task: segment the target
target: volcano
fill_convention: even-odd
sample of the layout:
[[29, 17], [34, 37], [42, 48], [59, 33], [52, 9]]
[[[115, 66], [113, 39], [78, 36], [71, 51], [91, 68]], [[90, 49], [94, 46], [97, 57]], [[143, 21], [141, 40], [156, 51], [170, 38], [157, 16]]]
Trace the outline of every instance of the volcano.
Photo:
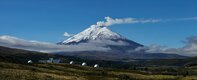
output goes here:
[[102, 47], [107, 48], [109, 48], [109, 50], [103, 51], [92, 51], [86, 50], [88, 51], [70, 52], [64, 52], [59, 54], [67, 55], [76, 56], [84, 58], [99, 59], [121, 60], [124, 59], [144, 59], [169, 58], [183, 58], [183, 56], [180, 56], [176, 54], [172, 54], [156, 53], [148, 53], [144, 51], [136, 51], [136, 48], [145, 46], [141, 44], [128, 39], [119, 34], [112, 31], [106, 27], [104, 26], [98, 26], [92, 25], [92, 26], [77, 34], [57, 44], [62, 45], [81, 45], [81, 44], [89, 46], [90, 45]]
[[75, 45], [82, 44], [86, 43], [84, 44], [89, 44], [97, 46], [107, 47], [111, 49], [111, 51], [120, 52], [125, 52], [129, 50], [133, 50], [138, 47], [143, 47], [143, 45], [128, 39], [124, 37], [117, 33], [113, 32], [109, 29], [107, 27], [101, 26], [90, 26], [92, 27], [88, 28], [81, 32], [71, 37], [66, 40], [59, 43], [59, 44], [70, 45]]

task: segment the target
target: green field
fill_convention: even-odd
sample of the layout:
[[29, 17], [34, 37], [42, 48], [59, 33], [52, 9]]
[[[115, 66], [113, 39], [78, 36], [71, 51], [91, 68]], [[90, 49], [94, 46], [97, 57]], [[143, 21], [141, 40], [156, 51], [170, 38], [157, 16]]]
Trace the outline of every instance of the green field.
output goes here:
[[[42, 53], [22, 50], [3, 47], [0, 46], [0, 80], [197, 80], [197, 57], [190, 58], [184, 59], [166, 59], [144, 60], [136, 60], [128, 62], [115, 61], [93, 60], [82, 59], [77, 57], [67, 56], [63, 56], [59, 55]], [[50, 63], [44, 64], [38, 63], [38, 60], [41, 60], [50, 58], [52, 57], [56, 59], [62, 59], [63, 63], [55, 64], [48, 64]], [[98, 68], [93, 68], [92, 66], [97, 63], [102, 67]], [[72, 59], [77, 64], [73, 65], [68, 64]], [[88, 66], [81, 66], [79, 65], [83, 62], [87, 62]], [[35, 63], [31, 64], [27, 64], [27, 60], [31, 60]]]

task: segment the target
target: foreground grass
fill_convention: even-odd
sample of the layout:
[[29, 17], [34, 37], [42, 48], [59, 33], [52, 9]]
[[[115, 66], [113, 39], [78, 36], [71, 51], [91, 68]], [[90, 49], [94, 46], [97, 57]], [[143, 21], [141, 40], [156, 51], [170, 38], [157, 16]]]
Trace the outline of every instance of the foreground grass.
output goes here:
[[121, 70], [97, 68], [96, 69], [91, 67], [83, 67], [78, 65], [60, 64], [34, 64], [30, 65], [24, 64], [18, 64], [10, 63], [0, 62], [0, 79], [3, 80], [197, 80], [197, 76], [188, 76], [184, 77], [182, 76], [164, 75], [157, 75], [142, 73], [143, 72]]

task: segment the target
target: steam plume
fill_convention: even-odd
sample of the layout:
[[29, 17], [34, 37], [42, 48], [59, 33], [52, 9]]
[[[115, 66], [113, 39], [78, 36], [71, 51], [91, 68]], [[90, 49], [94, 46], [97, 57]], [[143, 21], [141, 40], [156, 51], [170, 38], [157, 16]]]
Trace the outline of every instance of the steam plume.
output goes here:
[[91, 26], [96, 26], [97, 27], [102, 26], [106, 27], [118, 24], [126, 24], [139, 23], [153, 23], [161, 21], [157, 19], [143, 19], [129, 18], [115, 18], [115, 19], [108, 16], [109, 17], [105, 17], [105, 20], [107, 21], [99, 21], [95, 24], [97, 25], [93, 25]]

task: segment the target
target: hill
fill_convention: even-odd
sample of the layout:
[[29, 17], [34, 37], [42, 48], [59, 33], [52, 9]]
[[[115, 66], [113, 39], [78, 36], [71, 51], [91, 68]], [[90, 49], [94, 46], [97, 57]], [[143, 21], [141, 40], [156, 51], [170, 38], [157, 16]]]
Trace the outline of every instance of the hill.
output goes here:
[[[127, 62], [115, 61], [93, 60], [86, 59], [82, 59], [75, 57], [57, 55], [44, 53], [35, 52], [23, 50], [8, 48], [4, 47], [0, 47], [0, 76], [1, 80], [190, 80], [194, 79], [193, 80], [197, 79], [197, 70], [196, 63], [197, 57], [185, 59], [171, 59], [139, 60], [135, 60]], [[46, 64], [38, 63], [37, 61], [41, 59], [47, 59], [51, 57], [61, 59], [63, 60], [63, 63], [55, 64], [48, 63]], [[81, 66], [79, 65], [83, 62], [87, 62], [88, 66]], [[96, 64], [96, 63], [100, 65], [100, 68], [93, 68], [93, 65]], [[27, 64], [27, 60], [29, 60], [29, 59], [33, 60], [33, 64]], [[68, 64], [71, 60], [75, 61], [75, 64], [73, 65]]]
[[[86, 57], [82, 58], [71, 56], [66, 56], [55, 54], [42, 53], [38, 52], [23, 50], [19, 49], [9, 48], [1, 46], [0, 47], [0, 61], [4, 62], [21, 63], [27, 63], [28, 60], [31, 60], [35, 62], [38, 62], [38, 60], [49, 59], [49, 58], [62, 59], [63, 62], [67, 62], [67, 63], [72, 60], [79, 63], [84, 61], [90, 63], [88, 64], [94, 65], [94, 63], [97, 63], [103, 66], [104, 67], [121, 68], [125, 68], [125, 66], [131, 66], [129, 67], [138, 66], [146, 66], [155, 65], [162, 66], [160, 65], [169, 66], [180, 66], [189, 65], [193, 65], [197, 64], [197, 57], [182, 59], [139, 59], [127, 60], [127, 58], [124, 58], [126, 59], [120, 61], [120, 60], [115, 61], [107, 60], [102, 60], [87, 58]], [[85, 51], [84, 53], [86, 53]]]

